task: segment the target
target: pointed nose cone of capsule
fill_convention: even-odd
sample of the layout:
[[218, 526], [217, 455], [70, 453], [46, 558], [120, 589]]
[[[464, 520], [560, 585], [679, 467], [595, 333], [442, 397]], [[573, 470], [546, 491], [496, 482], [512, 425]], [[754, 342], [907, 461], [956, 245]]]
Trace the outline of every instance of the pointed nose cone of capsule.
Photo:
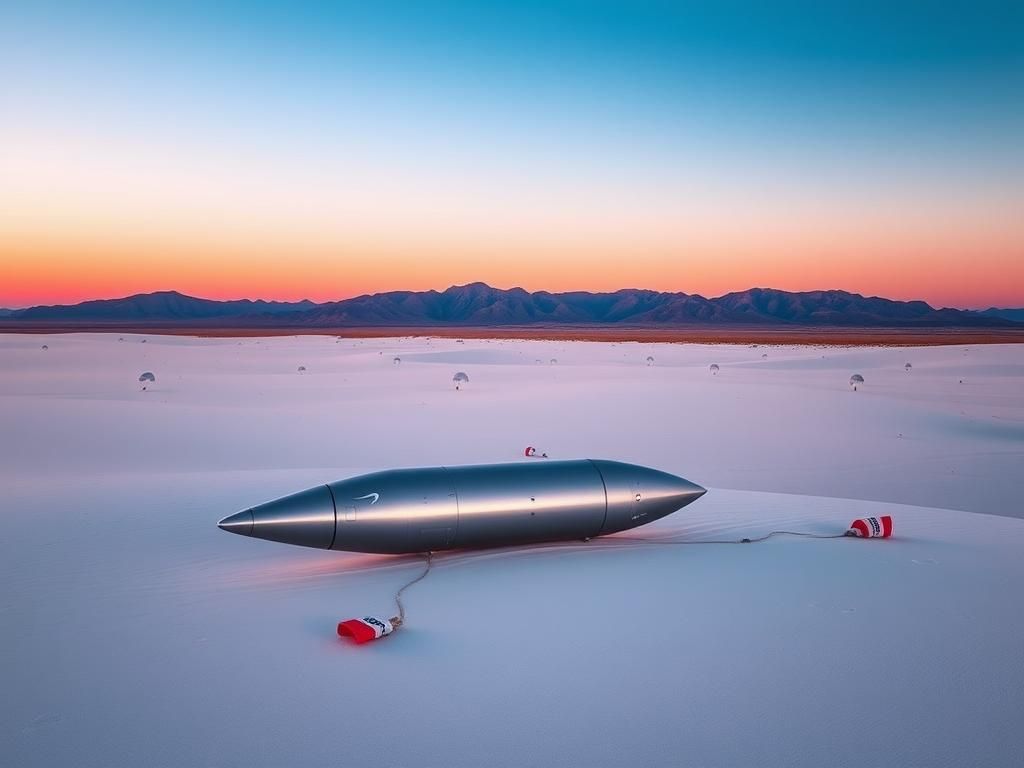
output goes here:
[[245, 510], [226, 517], [218, 522], [218, 527], [222, 530], [246, 536], [252, 536], [253, 520], [253, 515], [251, 510]]
[[629, 529], [657, 520], [686, 506], [706, 494], [706, 489], [681, 477], [654, 469], [607, 460], [593, 460], [600, 473], [605, 487], [607, 503], [605, 522], [601, 533], [611, 533]]
[[707, 490], [701, 486], [684, 479], [676, 477], [677, 483], [675, 491], [678, 496], [680, 507], [688, 505], [702, 496], [707, 493]]
[[330, 491], [325, 485], [313, 488], [253, 507], [225, 518], [218, 523], [219, 528], [234, 533], [284, 543], [325, 549], [329, 549], [334, 541], [335, 529], [335, 505]]
[[695, 501], [708, 492], [706, 489], [690, 481], [672, 474], [644, 468], [644, 472], [638, 475], [638, 481], [639, 501], [650, 500], [666, 509], [678, 510]]

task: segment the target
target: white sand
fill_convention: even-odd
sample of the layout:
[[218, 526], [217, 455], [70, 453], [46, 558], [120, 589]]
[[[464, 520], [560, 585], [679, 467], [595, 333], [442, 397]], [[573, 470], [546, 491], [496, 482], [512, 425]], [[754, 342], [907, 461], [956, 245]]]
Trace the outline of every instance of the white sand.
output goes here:
[[[519, 765], [1019, 765], [1024, 749], [1024, 521], [1024, 446], [1024, 346], [837, 350], [509, 341], [276, 339], [202, 340], [152, 336], [0, 336], [0, 685], [0, 765]], [[634, 534], [582, 544], [442, 555], [428, 579], [408, 592], [409, 626], [387, 640], [357, 648], [335, 638], [335, 622], [366, 612], [391, 615], [393, 590], [421, 567], [417, 560], [304, 550], [222, 533], [214, 525], [224, 514], [312, 484], [389, 466], [516, 460], [528, 443], [556, 457], [606, 457], [662, 468], [712, 488], [697, 504]], [[694, 546], [623, 541], [635, 537], [691, 540], [756, 534], [777, 528], [839, 532], [857, 515], [893, 513], [898, 537], [891, 541], [776, 539], [758, 545]], [[450, 384], [455, 370], [466, 370], [472, 382], [459, 393]], [[153, 370], [157, 383], [143, 393], [136, 377]], [[855, 394], [846, 383], [854, 371], [868, 380]]]

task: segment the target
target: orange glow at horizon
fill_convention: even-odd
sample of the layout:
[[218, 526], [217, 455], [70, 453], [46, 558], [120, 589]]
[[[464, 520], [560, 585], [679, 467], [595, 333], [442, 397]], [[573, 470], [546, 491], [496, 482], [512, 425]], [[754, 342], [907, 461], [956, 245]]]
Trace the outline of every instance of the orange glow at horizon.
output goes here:
[[373, 175], [252, 179], [210, 167], [198, 188], [193, 173], [144, 154], [135, 173], [111, 165], [104, 179], [91, 153], [66, 150], [62, 157], [33, 164], [22, 155], [20, 172], [0, 181], [0, 194], [14, 203], [0, 213], [0, 307], [63, 303], [171, 289], [202, 297], [329, 301], [379, 291], [436, 289], [479, 280], [495, 286], [555, 291], [640, 288], [715, 296], [756, 286], [795, 290], [839, 289], [898, 299], [922, 299], [936, 306], [1024, 306], [1024, 239], [1017, 193], [1003, 189], [888, 187], [868, 196], [856, 184], [791, 189], [727, 178], [715, 186], [686, 180], [627, 184], [621, 193], [613, 182], [589, 186], [577, 179], [550, 178], [545, 185], [511, 177], [487, 185], [478, 176], [440, 188], [413, 175], [381, 180]]
[[[281, 24], [278, 8], [260, 21], [259, 9], [155, 13], [150, 27], [131, 14], [51, 14], [24, 3], [24, 17], [0, 53], [12, 73], [0, 123], [0, 308], [74, 302], [165, 290], [218, 299], [337, 300], [371, 292], [436, 289], [478, 281], [502, 288], [557, 291], [637, 288], [717, 296], [758, 286], [794, 291], [834, 289], [960, 308], [1024, 307], [1024, 164], [1019, 56], [996, 13], [977, 11], [979, 39], [954, 34], [971, 14], [908, 16], [905, 28], [888, 15], [864, 11], [862, 28], [830, 12], [820, 20], [830, 35], [806, 37], [806, 9], [784, 35], [779, 8], [764, 11], [765, 28], [693, 43], [725, 20], [714, 10], [708, 29], [684, 23], [694, 9], [662, 10], [617, 12], [600, 24], [600, 10], [589, 7], [570, 25], [557, 13], [522, 12], [522, 29], [499, 12], [485, 25], [477, 8], [458, 23], [438, 23], [437, 13], [379, 14], [367, 3], [361, 28], [354, 8]], [[539, 43], [527, 45], [536, 22]]]
[[0, 212], [0, 307], [66, 303], [168, 289], [215, 299], [250, 298], [327, 301], [388, 290], [425, 290], [478, 281], [496, 286], [555, 291], [639, 288], [716, 296], [757, 286], [793, 290], [839, 289], [897, 299], [921, 299], [940, 307], [1024, 306], [1024, 235], [1021, 191], [999, 179], [926, 185], [916, 178], [831, 176], [779, 179], [767, 167], [756, 174], [710, 170], [691, 175], [646, 168], [575, 174], [544, 166], [430, 169], [406, 168], [389, 176], [367, 160], [308, 162], [304, 157], [264, 171], [257, 154], [203, 154], [175, 146], [91, 141], [75, 134], [17, 134], [0, 151], [0, 197], [8, 203]]
[[332, 301], [366, 293], [394, 290], [442, 290], [450, 285], [481, 281], [497, 287], [557, 291], [633, 288], [698, 293], [710, 297], [758, 286], [795, 291], [834, 288], [897, 299], [922, 299], [935, 306], [982, 307], [1024, 305], [1024, 262], [1020, 239], [1002, 227], [978, 234], [935, 231], [929, 236], [892, 232], [844, 232], [835, 225], [796, 235], [791, 231], [737, 233], [693, 232], [643, 239], [612, 238], [596, 243], [588, 239], [506, 239], [500, 247], [453, 241], [407, 243], [402, 238], [389, 242], [339, 242], [285, 239], [150, 237], [133, 238], [57, 237], [28, 233], [0, 236], [0, 306], [16, 307], [118, 297], [160, 290], [174, 290], [204, 298]]

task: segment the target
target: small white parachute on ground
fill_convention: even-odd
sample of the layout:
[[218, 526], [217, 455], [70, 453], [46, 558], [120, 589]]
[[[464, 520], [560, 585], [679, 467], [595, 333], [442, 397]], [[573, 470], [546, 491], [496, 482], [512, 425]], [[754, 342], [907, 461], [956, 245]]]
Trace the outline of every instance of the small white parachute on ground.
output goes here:
[[48, 346], [49, 345], [43, 344], [41, 348], [44, 351], [49, 349]]
[[301, 365], [297, 369], [299, 373], [305, 372], [307, 370], [305, 366]]
[[460, 371], [455, 373], [452, 380], [457, 390], [461, 388], [461, 386], [469, 383], [469, 376], [464, 372]]
[[863, 376], [859, 374], [853, 374], [850, 378], [849, 383], [853, 391], [857, 391], [858, 387], [859, 386], [863, 385], [865, 381]]
[[912, 364], [909, 362], [907, 362], [904, 367], [905, 371], [909, 372], [912, 368]]
[[555, 358], [551, 358], [550, 360], [550, 364], [553, 365], [557, 364], [558, 362], [559, 361]]
[[393, 359], [393, 365], [400, 365], [401, 363], [401, 358], [397, 356], [396, 355]]
[[653, 356], [647, 356], [646, 361], [647, 366], [651, 366], [654, 364], [655, 360]]
[[143, 384], [142, 389], [144, 392], [147, 388], [147, 383], [155, 383], [155, 375], [149, 371], [145, 371], [138, 377], [138, 381]]
[[717, 375], [718, 371], [719, 373], [720, 368], [718, 364], [711, 364], [709, 368], [710, 371], [712, 375]]

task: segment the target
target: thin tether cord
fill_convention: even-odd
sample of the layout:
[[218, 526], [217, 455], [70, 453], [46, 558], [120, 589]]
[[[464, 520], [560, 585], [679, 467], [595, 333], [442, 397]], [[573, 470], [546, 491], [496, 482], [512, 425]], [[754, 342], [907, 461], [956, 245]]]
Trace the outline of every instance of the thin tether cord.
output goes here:
[[420, 574], [404, 585], [395, 593], [395, 601], [398, 611], [397, 622], [392, 618], [392, 625], [399, 626], [405, 622], [405, 609], [402, 600], [403, 593], [409, 588], [424, 579], [430, 571], [432, 566], [432, 552], [428, 551], [426, 554], [426, 566]]
[[[776, 536], [795, 536], [820, 539], [831, 539], [847, 537], [854, 535], [849, 532], [837, 534], [817, 534], [805, 532], [781, 531], [773, 531], [763, 536], [752, 538], [745, 538], [733, 540], [673, 540], [638, 538], [628, 537], [628, 541], [639, 541], [648, 543], [689, 545], [710, 544], [740, 544], [761, 542]], [[627, 536], [622, 539], [627, 540]]]
[[[760, 537], [724, 540], [671, 540], [624, 537], [619, 540], [634, 542], [639, 542], [668, 545], [742, 544], [762, 542], [776, 536], [793, 536], [820, 539], [833, 539], [851, 536], [850, 531], [838, 534], [818, 534], [805, 532], [783, 531], [773, 531]], [[398, 609], [398, 616], [391, 619], [392, 624], [397, 628], [405, 623], [405, 610], [402, 598], [405, 591], [425, 578], [429, 573], [432, 567], [432, 552], [428, 551], [425, 555], [426, 563], [424, 570], [414, 578], [402, 586], [395, 594], [395, 602]]]

